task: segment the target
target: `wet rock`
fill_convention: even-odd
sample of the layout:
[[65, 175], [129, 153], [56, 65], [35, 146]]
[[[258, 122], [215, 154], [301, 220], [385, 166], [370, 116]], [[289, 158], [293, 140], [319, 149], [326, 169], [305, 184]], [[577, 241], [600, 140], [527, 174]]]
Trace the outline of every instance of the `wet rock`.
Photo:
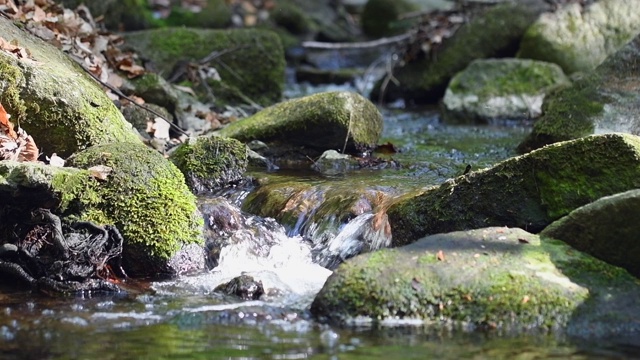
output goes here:
[[[158, 29], [127, 33], [125, 37], [127, 44], [143, 58], [152, 60], [159, 72], [170, 76], [175, 66], [181, 61], [193, 62], [197, 63], [214, 52], [221, 52], [208, 63], [218, 71], [221, 82], [211, 78], [207, 80], [219, 107], [225, 104], [254, 102], [263, 106], [269, 105], [280, 100], [284, 86], [284, 71], [285, 65], [284, 52], [280, 40], [273, 32], [263, 29], [239, 29], [229, 30], [195, 29], [182, 27]], [[197, 89], [205, 97], [211, 97], [205, 87]]]
[[552, 62], [560, 65], [567, 74], [579, 71], [588, 71], [593, 69], [605, 60], [607, 56], [615, 52], [640, 33], [640, 13], [636, 10], [637, 4], [634, 0], [600, 0], [584, 8], [578, 3], [572, 3], [562, 7], [553, 13], [545, 13], [529, 28], [523, 37], [518, 56], [524, 58], [528, 58]]
[[640, 35], [634, 40], [610, 57], [593, 72], [581, 76], [575, 80], [572, 86], [550, 93], [545, 99], [543, 106], [543, 116], [535, 122], [532, 132], [518, 147], [518, 151], [523, 153], [551, 143], [573, 139], [592, 134], [623, 132], [640, 135], [640, 114], [637, 110], [640, 103], [640, 65], [637, 60], [640, 55]]
[[545, 228], [541, 235], [563, 241], [577, 249], [609, 263], [626, 269], [635, 276], [640, 277], [640, 245], [637, 240], [638, 226], [635, 216], [640, 210], [640, 190], [631, 190], [626, 192], [605, 197], [577, 209]]
[[541, 115], [541, 108], [545, 95], [550, 91], [560, 86], [569, 84], [569, 80], [564, 74], [559, 66], [551, 63], [527, 60], [509, 59], [489, 59], [474, 61], [464, 70], [452, 78], [443, 98], [444, 112], [444, 117], [447, 121], [493, 123], [503, 120], [523, 120], [535, 118]]
[[639, 330], [640, 326], [634, 319], [640, 310], [638, 303], [627, 299], [636, 298], [640, 292], [640, 287], [630, 275], [623, 270], [572, 249], [562, 242], [541, 239], [520, 229], [500, 228], [485, 228], [429, 236], [402, 248], [382, 250], [358, 256], [345, 262], [329, 278], [311, 306], [312, 313], [318, 318], [336, 322], [349, 322], [360, 316], [375, 321], [417, 319], [436, 329], [453, 329], [466, 331], [478, 329], [498, 329], [503, 333], [515, 334], [536, 330], [566, 332], [581, 336], [609, 336]]
[[452, 179], [439, 186], [428, 188], [412, 195], [407, 195], [391, 206], [387, 212], [392, 231], [394, 244], [399, 245], [410, 243], [424, 235], [489, 226], [503, 226], [518, 227], [536, 232], [575, 209], [605, 196], [636, 188], [640, 174], [640, 138], [634, 135], [622, 134], [605, 134], [551, 145], [524, 155], [506, 160], [490, 168], [477, 171]]
[[214, 291], [221, 292], [225, 294], [239, 297], [244, 300], [258, 300], [264, 293], [264, 289], [261, 281], [257, 281], [251, 276], [245, 275], [241, 275], [224, 284], [219, 285]]
[[341, 154], [334, 150], [327, 150], [321, 155], [319, 159], [314, 162], [313, 168], [325, 175], [334, 175], [343, 174], [351, 170], [359, 168], [358, 162], [349, 155]]
[[495, 58], [512, 56], [516, 54], [518, 44], [523, 34], [545, 8], [540, 1], [518, 1], [496, 5], [476, 16], [469, 22], [463, 25], [452, 37], [447, 39], [437, 53], [427, 58], [421, 58], [408, 63], [404, 66], [394, 70], [394, 76], [398, 79], [399, 85], [390, 82], [386, 88], [382, 88], [383, 80], [379, 81], [375, 86], [371, 94], [371, 99], [381, 99], [387, 102], [404, 99], [407, 104], [414, 104], [435, 103], [443, 96], [449, 81], [457, 73], [463, 70], [474, 60], [482, 58]]
[[[73, 204], [80, 207], [80, 218], [99, 223], [116, 225], [120, 229], [125, 241], [123, 255], [123, 265], [131, 276], [172, 276], [178, 274], [178, 269], [172, 269], [168, 260], [187, 244], [202, 244], [202, 219], [196, 207], [195, 198], [186, 185], [182, 173], [170, 162], [157, 152], [137, 143], [116, 143], [107, 145], [96, 146], [75, 154], [66, 162], [70, 166], [88, 169], [97, 165], [107, 166], [111, 169], [105, 180], [98, 183], [96, 179], [66, 185], [70, 190], [63, 195], [68, 199], [76, 199]], [[194, 264], [191, 268], [196, 268], [200, 265]]]
[[19, 60], [5, 52], [0, 52], [0, 101], [11, 117], [12, 122], [21, 126], [35, 141], [41, 151], [46, 154], [56, 153], [62, 157], [70, 156], [73, 152], [95, 145], [116, 142], [138, 142], [138, 136], [99, 85], [64, 53], [40, 39], [21, 30], [8, 20], [0, 17], [0, 32], [6, 41], [13, 42], [29, 50], [34, 61]]
[[247, 196], [243, 204], [243, 210], [259, 216], [273, 218], [285, 227], [289, 236], [301, 236], [312, 244], [312, 252], [315, 262], [327, 268], [333, 268], [346, 259], [361, 253], [389, 246], [391, 242], [390, 229], [386, 214], [382, 211], [378, 211], [389, 195], [394, 193], [393, 189], [374, 186], [365, 186], [357, 180], [352, 183], [336, 184], [331, 186], [313, 185], [300, 182], [277, 182], [265, 184]]
[[382, 116], [373, 103], [358, 94], [350, 92], [326, 92], [290, 100], [272, 106], [261, 111], [250, 117], [231, 123], [220, 131], [220, 135], [234, 138], [244, 142], [249, 142], [253, 140], [260, 140], [270, 145], [279, 144], [301, 146], [318, 155], [325, 150], [346, 148], [346, 153], [358, 153], [367, 152], [375, 147], [382, 130]]
[[272, 218], [261, 218], [245, 213], [225, 199], [220, 197], [201, 199], [199, 208], [205, 220], [205, 242], [207, 267], [211, 269], [219, 265], [221, 253], [224, 248], [231, 246], [238, 248], [245, 247], [248, 254], [254, 256], [267, 256], [271, 247], [278, 242], [278, 236], [283, 235], [281, 226]]
[[179, 146], [171, 156], [170, 159], [184, 175], [190, 189], [197, 194], [208, 192], [236, 184], [242, 180], [247, 166], [247, 149], [245, 145], [234, 139], [212, 136], [206, 137], [194, 138]]

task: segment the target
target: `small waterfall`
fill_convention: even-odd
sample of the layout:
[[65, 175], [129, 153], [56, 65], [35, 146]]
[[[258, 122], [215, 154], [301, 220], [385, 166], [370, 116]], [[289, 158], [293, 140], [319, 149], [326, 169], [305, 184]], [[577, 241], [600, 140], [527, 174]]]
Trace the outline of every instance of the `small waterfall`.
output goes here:
[[208, 251], [208, 262], [211, 268], [207, 273], [182, 277], [173, 281], [156, 283], [154, 287], [158, 292], [169, 294], [178, 292], [208, 295], [214, 292], [215, 287], [241, 275], [248, 275], [261, 282], [266, 292], [262, 299], [274, 304], [299, 308], [306, 308], [323, 285], [331, 271], [313, 262], [310, 245], [299, 236], [291, 237], [287, 235], [284, 228], [271, 218], [264, 218], [244, 213], [236, 206], [221, 197], [201, 199], [200, 208], [206, 220], [206, 247]]

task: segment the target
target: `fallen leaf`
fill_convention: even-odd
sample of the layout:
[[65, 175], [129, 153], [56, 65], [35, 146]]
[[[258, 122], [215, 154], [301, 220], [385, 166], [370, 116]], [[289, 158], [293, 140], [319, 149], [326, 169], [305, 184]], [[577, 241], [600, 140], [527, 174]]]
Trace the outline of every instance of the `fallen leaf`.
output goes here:
[[57, 167], [64, 167], [65, 163], [65, 160], [58, 156], [57, 155], [56, 153], [53, 153], [51, 157], [47, 157], [48, 162], [49, 160], [49, 165]]
[[3, 106], [0, 103], [0, 134], [3, 133], [11, 139], [16, 140], [18, 136], [14, 130], [14, 126], [9, 120], [10, 115], [8, 114], [7, 113]]
[[439, 250], [436, 256], [437, 260], [442, 261], [446, 260], [445, 259], [445, 256], [442, 250]]
[[530, 298], [528, 295], [525, 295], [522, 300], [522, 304], [525, 304], [529, 302]]

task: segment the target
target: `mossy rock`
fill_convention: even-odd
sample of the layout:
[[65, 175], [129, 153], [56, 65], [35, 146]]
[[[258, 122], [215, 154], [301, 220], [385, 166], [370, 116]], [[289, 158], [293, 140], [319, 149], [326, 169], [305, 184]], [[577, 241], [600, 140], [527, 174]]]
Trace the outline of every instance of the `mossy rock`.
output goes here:
[[444, 117], [447, 121], [462, 122], [475, 122], [489, 123], [499, 120], [521, 120], [533, 118], [540, 116], [542, 103], [546, 93], [561, 86], [565, 86], [570, 83], [560, 67], [554, 64], [539, 61], [512, 59], [480, 59], [474, 61], [464, 70], [452, 78], [447, 89], [443, 100], [444, 110]]
[[[197, 209], [195, 196], [191, 193], [185, 183], [182, 173], [159, 153], [141, 144], [115, 143], [114, 144], [95, 146], [73, 155], [68, 161], [68, 165], [85, 169], [99, 165], [108, 166], [112, 169], [106, 180], [94, 188], [100, 197], [86, 203], [80, 217], [101, 224], [115, 224], [125, 238], [124, 255], [124, 266], [134, 275], [143, 276], [176, 275], [164, 265], [182, 248], [190, 244], [203, 244], [202, 233], [203, 220]], [[78, 195], [82, 200], [85, 195]]]
[[[277, 35], [267, 29], [241, 29], [225, 30], [182, 28], [166, 28], [127, 33], [125, 37], [127, 44], [143, 58], [151, 59], [160, 73], [169, 75], [178, 61], [199, 61], [214, 52], [224, 52], [210, 63], [216, 69], [225, 85], [233, 87], [252, 101], [264, 106], [273, 104], [281, 99], [284, 83], [285, 60], [283, 47]], [[225, 96], [214, 92], [214, 97]]]
[[[522, 230], [499, 227], [440, 234], [424, 238], [413, 244], [395, 249], [386, 249], [358, 256], [345, 262], [329, 278], [311, 306], [311, 311], [316, 317], [334, 322], [347, 323], [359, 317], [378, 321], [404, 319], [416, 319], [435, 329], [452, 329], [465, 331], [498, 328], [501, 332], [515, 334], [535, 330], [560, 332], [572, 327], [573, 321], [592, 325], [608, 325], [613, 333], [620, 323], [611, 319], [626, 314], [634, 314], [624, 323], [639, 328], [632, 320], [640, 310], [636, 302], [619, 309], [608, 306], [606, 295], [613, 293], [611, 300], [618, 302], [629, 296], [640, 294], [640, 286], [625, 271], [580, 253], [557, 241], [543, 241], [538, 237]], [[598, 316], [585, 305], [599, 306], [604, 315]]]
[[158, 22], [153, 16], [147, 0], [62, 0], [61, 3], [68, 8], [73, 9], [82, 4], [86, 5], [89, 9], [94, 19], [104, 15], [104, 24], [107, 29], [114, 31], [120, 31], [124, 30], [131, 31], [145, 29], [151, 27], [158, 26]]
[[543, 14], [527, 31], [522, 39], [518, 57], [534, 59], [556, 63], [568, 74], [580, 71], [591, 71], [608, 57], [629, 42], [640, 33], [640, 12], [636, 11], [636, 2], [624, 0], [600, 0], [583, 9], [582, 5], [575, 3], [562, 7], [555, 12]]
[[490, 226], [505, 226], [518, 227], [536, 232], [575, 209], [605, 196], [635, 188], [640, 185], [640, 137], [621, 133], [590, 136], [576, 140], [550, 145], [527, 154], [506, 160], [491, 167], [452, 179], [439, 186], [429, 188], [416, 195], [410, 195], [390, 207], [387, 212], [391, 225], [394, 245], [402, 245], [412, 242], [424, 235]]
[[637, 240], [638, 224], [635, 219], [635, 215], [640, 213], [640, 190], [635, 189], [629, 191], [601, 198], [594, 202], [578, 208], [559, 220], [553, 223], [543, 230], [541, 235], [563, 241], [577, 249], [609, 263], [626, 269], [635, 276], [640, 277], [640, 244]]
[[155, 21], [160, 26], [181, 26], [201, 28], [224, 28], [231, 25], [232, 13], [231, 9], [225, 0], [207, 0], [206, 3], [199, 12], [194, 12], [189, 9], [186, 9], [180, 6], [172, 6], [170, 15], [165, 19]]
[[297, 36], [308, 34], [315, 30], [316, 26], [307, 13], [295, 3], [284, 1], [278, 1], [275, 7], [270, 12], [270, 18], [274, 25], [284, 29], [289, 33], [293, 35], [299, 35]]
[[17, 45], [26, 48], [31, 54], [34, 62], [16, 59], [4, 52], [0, 52], [0, 102], [11, 116], [11, 121], [22, 128], [33, 137], [40, 150], [45, 154], [56, 153], [60, 156], [64, 157], [90, 146], [114, 142], [139, 142], [138, 136], [100, 86], [73, 61], [60, 50], [21, 30], [8, 20], [0, 18], [0, 32], [7, 41], [15, 41]]
[[406, 0], [369, 0], [365, 5], [361, 15], [361, 26], [364, 33], [371, 37], [381, 37], [394, 35], [405, 31], [406, 29], [399, 20], [400, 15], [414, 11], [418, 11], [419, 7], [410, 1]]
[[516, 54], [519, 41], [526, 30], [544, 9], [538, 1], [525, 1], [523, 2], [508, 2], [493, 6], [481, 14], [476, 16], [469, 22], [461, 26], [454, 36], [446, 40], [438, 51], [427, 58], [421, 58], [408, 63], [404, 66], [394, 70], [394, 76], [399, 81], [399, 85], [390, 82], [386, 88], [382, 90], [382, 79], [377, 83], [371, 93], [371, 99], [376, 101], [381, 100], [390, 102], [399, 99], [403, 99], [409, 104], [434, 104], [442, 97], [451, 78], [457, 73], [463, 70], [474, 60], [484, 58], [495, 58], [512, 56]]
[[613, 55], [591, 72], [578, 76], [571, 86], [562, 88], [552, 92], [546, 97], [542, 108], [543, 116], [535, 122], [531, 134], [526, 137], [518, 147], [519, 152], [524, 153], [551, 143], [574, 139], [596, 133], [623, 132], [640, 135], [640, 114], [637, 110], [640, 102], [640, 64], [637, 60], [640, 55], [640, 35]]
[[250, 117], [231, 123], [220, 131], [220, 135], [234, 138], [244, 142], [258, 140], [268, 143], [274, 143], [301, 146], [316, 150], [320, 153], [329, 149], [344, 149], [349, 153], [359, 153], [371, 151], [376, 145], [382, 131], [382, 116], [375, 105], [357, 93], [356, 92], [325, 92], [286, 101], [262, 110]]
[[204, 138], [198, 138], [183, 144], [171, 155], [170, 159], [184, 175], [190, 189], [195, 193], [203, 193], [208, 192], [238, 183], [242, 179], [247, 166], [247, 146], [234, 139], [211, 136]]

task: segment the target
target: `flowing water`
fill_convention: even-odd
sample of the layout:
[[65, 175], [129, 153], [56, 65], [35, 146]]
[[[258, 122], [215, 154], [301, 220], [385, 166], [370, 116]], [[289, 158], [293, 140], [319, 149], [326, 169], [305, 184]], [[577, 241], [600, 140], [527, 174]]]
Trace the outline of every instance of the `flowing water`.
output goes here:
[[[465, 334], [434, 331], [415, 324], [388, 323], [379, 325], [366, 324], [349, 328], [332, 327], [313, 321], [308, 312], [309, 305], [331, 271], [317, 264], [338, 262], [356, 253], [385, 246], [384, 235], [366, 233], [372, 218], [375, 199], [386, 199], [411, 190], [435, 184], [462, 173], [468, 164], [477, 170], [514, 155], [512, 150], [528, 129], [521, 126], [448, 126], [440, 123], [435, 111], [427, 110], [419, 113], [385, 112], [385, 130], [381, 143], [390, 143], [399, 151], [388, 156], [400, 163], [400, 168], [355, 171], [341, 176], [327, 176], [305, 170], [250, 173], [252, 177], [267, 179], [269, 184], [301, 182], [307, 185], [304, 211], [298, 212], [294, 222], [284, 226], [273, 220], [240, 212], [239, 207], [247, 198], [247, 192], [226, 193], [226, 206], [241, 216], [243, 227], [226, 237], [215, 268], [209, 272], [169, 281], [131, 284], [131, 290], [125, 294], [54, 298], [8, 289], [0, 290], [0, 359], [339, 359], [561, 359], [625, 359], [640, 355], [640, 349], [610, 341], [594, 344], [543, 334], [531, 334], [514, 337], [494, 332]], [[266, 293], [260, 300], [244, 301], [215, 292], [216, 286], [242, 274], [247, 274], [262, 282]], [[359, 211], [347, 217], [325, 216], [315, 218], [327, 197], [346, 189], [363, 189], [364, 197], [351, 199]], [[213, 199], [202, 198], [202, 208]], [[314, 203], [309, 198], [322, 199]], [[209, 231], [218, 231], [211, 225]]]

